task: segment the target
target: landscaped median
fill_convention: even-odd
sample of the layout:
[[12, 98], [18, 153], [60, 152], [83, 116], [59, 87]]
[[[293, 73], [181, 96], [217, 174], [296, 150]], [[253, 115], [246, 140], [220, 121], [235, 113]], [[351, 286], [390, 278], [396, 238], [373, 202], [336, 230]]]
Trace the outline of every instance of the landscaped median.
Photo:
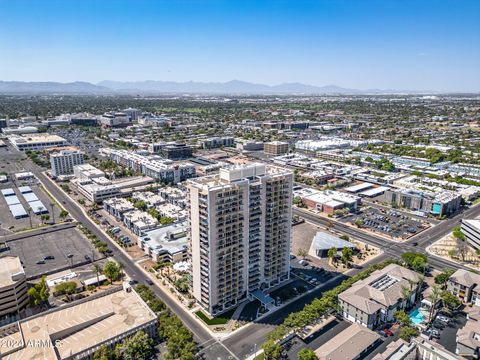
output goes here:
[[365, 279], [375, 271], [379, 270], [393, 263], [398, 263], [396, 260], [390, 259], [381, 263], [370, 266], [369, 268], [345, 280], [335, 288], [323, 293], [321, 297], [314, 300], [310, 303], [304, 306], [302, 310], [291, 314], [285, 319], [283, 323], [279, 326], [267, 336], [267, 340], [262, 346], [264, 353], [265, 359], [276, 359], [281, 352], [281, 346], [279, 343], [288, 335], [310, 324], [319, 319], [329, 311], [337, 308], [338, 302], [338, 295], [352, 286], [356, 282]]

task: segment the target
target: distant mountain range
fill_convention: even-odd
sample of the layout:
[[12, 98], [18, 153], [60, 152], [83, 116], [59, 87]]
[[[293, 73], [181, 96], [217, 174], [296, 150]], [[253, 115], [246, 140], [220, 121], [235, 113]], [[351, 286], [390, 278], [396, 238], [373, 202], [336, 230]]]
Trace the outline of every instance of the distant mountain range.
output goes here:
[[427, 93], [425, 92], [398, 90], [380, 90], [376, 89], [362, 90], [344, 88], [333, 85], [321, 86], [315, 86], [298, 83], [284, 83], [272, 86], [235, 80], [223, 83], [213, 82], [196, 82], [192, 81], [186, 82], [158, 81], [149, 80], [145, 81], [129, 82], [110, 81], [106, 80], [96, 84], [85, 82], [62, 83], [56, 82], [31, 82], [9, 81], [0, 81], [0, 94], [225, 94], [286, 95], [290, 94], [295, 95], [347, 94], [384, 94]]

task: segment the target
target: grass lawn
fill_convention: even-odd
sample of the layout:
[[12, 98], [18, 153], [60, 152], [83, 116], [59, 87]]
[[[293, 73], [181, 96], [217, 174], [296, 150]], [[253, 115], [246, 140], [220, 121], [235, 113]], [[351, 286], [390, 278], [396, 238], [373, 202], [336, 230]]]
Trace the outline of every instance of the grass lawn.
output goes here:
[[200, 310], [194, 313], [198, 316], [198, 317], [208, 325], [225, 325], [231, 318], [235, 310], [235, 308], [234, 308], [219, 316], [210, 319], [202, 310]]

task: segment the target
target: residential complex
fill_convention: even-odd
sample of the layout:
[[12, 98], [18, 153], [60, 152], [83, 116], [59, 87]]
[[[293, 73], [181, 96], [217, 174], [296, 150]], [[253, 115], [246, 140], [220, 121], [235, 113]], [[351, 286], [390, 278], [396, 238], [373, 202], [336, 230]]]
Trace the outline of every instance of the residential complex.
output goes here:
[[292, 206], [292, 188], [293, 174], [281, 169], [260, 164], [246, 165], [220, 169], [220, 174], [189, 180], [187, 185], [189, 190], [191, 251], [193, 274], [193, 295], [200, 305], [212, 315], [225, 311], [252, 296], [259, 296], [258, 291], [264, 291], [289, 279], [290, 267], [289, 259], [290, 247]]
[[[373, 329], [380, 325], [393, 320], [395, 311], [402, 309], [411, 304], [415, 303], [418, 298], [420, 290], [418, 284], [419, 278], [417, 273], [396, 264], [391, 264], [381, 270], [376, 271], [367, 278], [357, 282], [350, 288], [339, 294], [338, 299], [343, 317], [352, 322], [358, 323], [371, 329]], [[403, 288], [411, 289], [409, 297], [405, 299], [402, 293]]]
[[19, 258], [16, 256], [4, 256], [0, 258], [0, 316], [17, 312], [24, 308], [28, 304], [29, 300], [27, 293], [27, 288], [25, 272]]
[[470, 271], [459, 269], [449, 278], [448, 285], [448, 291], [459, 298], [462, 302], [467, 303], [471, 303], [480, 306], [480, 275]]
[[101, 153], [119, 164], [140, 172], [145, 175], [163, 182], [173, 183], [175, 184], [195, 176], [195, 166], [184, 163], [174, 163], [170, 160], [166, 160], [158, 156], [148, 156], [130, 152], [125, 150], [120, 150], [105, 148], [101, 149]]

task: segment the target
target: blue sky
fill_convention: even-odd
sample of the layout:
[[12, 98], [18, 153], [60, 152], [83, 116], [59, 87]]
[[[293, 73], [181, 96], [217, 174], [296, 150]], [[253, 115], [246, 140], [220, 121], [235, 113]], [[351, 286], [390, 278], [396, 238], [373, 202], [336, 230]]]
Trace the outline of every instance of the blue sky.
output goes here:
[[84, 81], [119, 80], [228, 81], [234, 79], [270, 84], [286, 82], [300, 82], [315, 85], [333, 84], [345, 87], [364, 89], [372, 88], [453, 91], [480, 91], [480, 1], [476, 0], [290, 0], [253, 1], [243, 0], [169, 0], [29, 0], [0, 0], [0, 80], [45, 81]]

